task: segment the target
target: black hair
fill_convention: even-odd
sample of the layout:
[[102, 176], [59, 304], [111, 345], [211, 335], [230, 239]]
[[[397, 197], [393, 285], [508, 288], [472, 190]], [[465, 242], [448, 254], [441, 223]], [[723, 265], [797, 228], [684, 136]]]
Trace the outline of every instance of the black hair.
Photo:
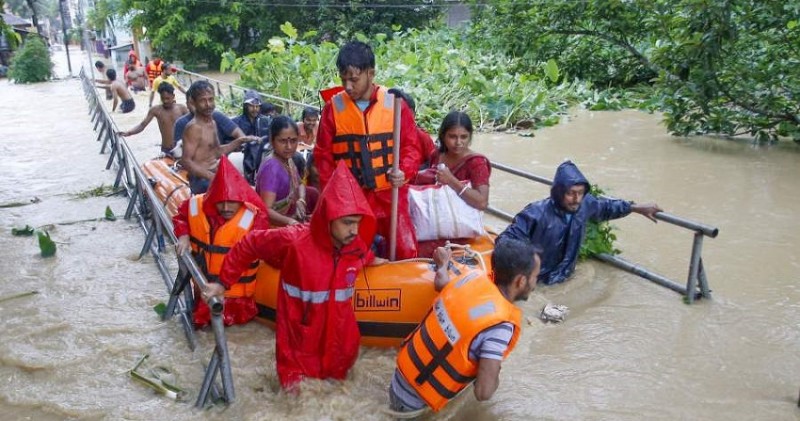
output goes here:
[[301, 116], [301, 120], [303, 120], [307, 117], [315, 117], [313, 116], [319, 117], [319, 110], [313, 107], [305, 107], [302, 112]]
[[162, 60], [161, 69], [162, 74], [164, 71], [165, 70], [171, 70], [170, 68], [171, 64], [167, 62], [163, 62]]
[[108, 79], [112, 81], [116, 80], [116, 73], [115, 69], [110, 68], [106, 70], [106, 75]]
[[392, 88], [387, 91], [394, 95], [403, 99], [408, 105], [412, 112], [416, 113], [416, 105], [414, 99], [411, 95], [404, 91], [398, 88]]
[[158, 93], [161, 94], [165, 92], [169, 93], [174, 95], [174, 88], [172, 84], [166, 82], [162, 82], [159, 86], [157, 90]]
[[468, 131], [470, 135], [470, 142], [471, 142], [473, 131], [473, 125], [471, 119], [466, 113], [458, 111], [452, 111], [446, 115], [442, 122], [438, 132], [439, 148], [440, 153], [447, 153], [447, 148], [444, 139], [446, 133], [451, 129], [455, 127], [462, 127]]
[[103, 62], [98, 60], [94, 64], [95, 66], [98, 70], [104, 68], [105, 66], [105, 64]]
[[193, 82], [189, 88], [186, 93], [187, 97], [191, 98], [193, 100], [197, 99], [202, 91], [210, 91], [213, 95], [215, 92], [214, 88], [207, 80], [199, 80], [194, 82]]
[[375, 68], [375, 56], [370, 46], [365, 43], [358, 41], [350, 41], [341, 48], [338, 54], [336, 62], [337, 68], [340, 74], [345, 73], [350, 66], [361, 71]]
[[529, 242], [510, 238], [505, 239], [496, 243], [491, 258], [495, 281], [498, 286], [506, 286], [510, 285], [514, 278], [519, 275], [530, 276], [535, 268], [535, 255], [541, 254], [541, 249]]
[[262, 102], [260, 106], [260, 113], [265, 115], [276, 110], [276, 109], [275, 105], [269, 102]]
[[298, 127], [295, 121], [291, 118], [287, 116], [283, 115], [278, 115], [273, 118], [270, 124], [270, 137], [271, 141], [274, 140], [281, 131], [287, 128], [293, 128], [297, 134], [299, 132]]

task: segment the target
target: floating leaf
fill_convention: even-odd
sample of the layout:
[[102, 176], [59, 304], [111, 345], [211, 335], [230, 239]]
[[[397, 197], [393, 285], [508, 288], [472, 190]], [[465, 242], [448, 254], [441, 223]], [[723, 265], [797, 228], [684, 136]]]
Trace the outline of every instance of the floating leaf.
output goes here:
[[111, 221], [116, 221], [117, 218], [111, 209], [110, 206], [107, 206], [105, 212], [105, 219]]
[[34, 228], [30, 227], [29, 225], [25, 225], [25, 227], [21, 228], [12, 228], [12, 235], [15, 236], [32, 236], [34, 233]]
[[167, 307], [165, 303], [161, 302], [159, 303], [153, 307], [153, 310], [158, 314], [159, 318], [163, 319], [166, 312]]
[[49, 233], [45, 230], [46, 231], [36, 231], [38, 238], [39, 245], [42, 258], [43, 257], [50, 257], [56, 254], [56, 245], [54, 241], [50, 237]]

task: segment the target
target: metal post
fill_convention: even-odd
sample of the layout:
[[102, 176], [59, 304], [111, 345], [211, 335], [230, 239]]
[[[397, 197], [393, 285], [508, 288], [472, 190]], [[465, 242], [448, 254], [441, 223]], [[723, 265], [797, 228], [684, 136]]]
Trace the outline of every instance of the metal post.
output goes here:
[[227, 343], [224, 331], [224, 325], [221, 311], [215, 314], [212, 314], [211, 323], [215, 336], [216, 347], [215, 352], [219, 357], [221, 377], [223, 388], [223, 394], [227, 403], [232, 403], [235, 399], [235, 394], [230, 363], [227, 346]]
[[[399, 159], [401, 123], [401, 108], [403, 99], [396, 96], [394, 100], [393, 155], [392, 171], [395, 173], [399, 170]], [[390, 221], [390, 238], [389, 261], [395, 261], [396, 257], [397, 230], [398, 218], [398, 210], [399, 188], [392, 186], [391, 208]]]
[[125, 214], [124, 219], [129, 220], [132, 215], [137, 201], [140, 194], [140, 189], [137, 183], [134, 187], [134, 192], [130, 196], [128, 205]]
[[214, 382], [219, 364], [219, 357], [216, 352], [214, 352], [205, 373], [204, 379], [197, 399], [195, 405], [198, 408], [203, 408], [207, 400], [209, 392]]
[[698, 273], [700, 265], [700, 261], [702, 250], [703, 234], [700, 232], [695, 232], [690, 261], [689, 271], [686, 289], [691, 294], [687, 294], [687, 303], [692, 304], [694, 300], [694, 292], [695, 292], [698, 280]]
[[[106, 165], [106, 170], [109, 170], [114, 162], [114, 158], [116, 157], [117, 153], [117, 148], [115, 143], [112, 139], [110, 147], [110, 155]], [[118, 184], [119, 176], [118, 176], [114, 186], [115, 190], [118, 186]], [[121, 171], [122, 167], [120, 167]]]
[[153, 239], [155, 235], [156, 227], [155, 216], [153, 216], [153, 220], [149, 228], [146, 233], [146, 237], [144, 245], [141, 251], [137, 260], [141, 259], [150, 249]]
[[59, 6], [62, 26], [63, 40], [66, 53], [69, 75], [71, 78], [72, 74], [72, 70], [70, 57], [69, 50], [69, 40], [67, 34], [67, 22], [66, 18], [67, 14], [67, 5], [66, 0], [59, 0]]
[[704, 268], [702, 256], [699, 260], [698, 278], [703, 298], [707, 299], [711, 298], [710, 288], [709, 287], [708, 282]]
[[640, 266], [627, 261], [616, 256], [605, 254], [599, 254], [594, 256], [595, 258], [618, 268], [634, 274], [651, 281], [661, 286], [665, 287], [681, 294], [682, 295], [687, 295], [687, 289], [683, 286], [672, 281], [665, 277], [650, 271]]

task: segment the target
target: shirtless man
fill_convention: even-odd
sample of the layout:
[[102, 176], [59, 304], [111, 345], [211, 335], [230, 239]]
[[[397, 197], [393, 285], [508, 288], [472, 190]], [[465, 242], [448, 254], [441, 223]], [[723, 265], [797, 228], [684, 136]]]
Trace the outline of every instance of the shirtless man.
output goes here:
[[175, 145], [174, 138], [174, 129], [175, 121], [189, 111], [185, 105], [176, 103], [174, 88], [171, 84], [162, 84], [158, 87], [158, 91], [161, 101], [161, 105], [154, 106], [150, 108], [145, 118], [135, 127], [127, 131], [121, 131], [117, 133], [122, 136], [129, 136], [137, 134], [143, 131], [155, 117], [161, 134], [161, 151], [168, 155]]
[[111, 82], [109, 85], [113, 95], [112, 112], [116, 111], [116, 108], [119, 100], [121, 100], [120, 109], [122, 113], [128, 113], [134, 110], [135, 104], [131, 94], [124, 83], [116, 79], [117, 75], [115, 69], [108, 69], [106, 72], [107, 77]]
[[194, 117], [186, 126], [183, 136], [183, 152], [181, 163], [188, 170], [190, 187], [193, 194], [204, 193], [208, 188], [211, 179], [213, 178], [221, 155], [226, 154], [239, 150], [245, 142], [260, 140], [255, 136], [246, 136], [240, 137], [222, 146], [217, 133], [217, 126], [213, 117], [215, 106], [214, 98], [215, 94], [213, 86], [206, 81], [201, 80], [193, 83], [188, 92], [195, 109]]

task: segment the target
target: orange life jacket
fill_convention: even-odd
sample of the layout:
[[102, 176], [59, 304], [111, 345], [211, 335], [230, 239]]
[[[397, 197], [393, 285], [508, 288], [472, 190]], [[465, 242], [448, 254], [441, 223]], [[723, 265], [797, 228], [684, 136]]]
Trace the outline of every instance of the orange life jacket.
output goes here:
[[514, 332], [503, 358], [507, 357], [517, 343], [521, 330], [521, 311], [504, 297], [495, 284], [481, 270], [467, 270], [449, 283], [434, 302], [433, 307], [422, 323], [405, 341], [398, 354], [397, 361], [398, 368], [408, 383], [433, 411], [438, 411], [476, 378], [479, 366], [478, 361], [469, 360], [469, 345], [483, 330], [507, 321], [514, 325]]
[[153, 80], [162, 73], [163, 60], [157, 63], [151, 60], [146, 67], [146, 71], [149, 82], [152, 84]]
[[[236, 215], [216, 230], [213, 240], [211, 238], [210, 225], [203, 211], [203, 203], [204, 195], [197, 195], [190, 198], [189, 209], [189, 225], [191, 246], [194, 254], [202, 256], [205, 260], [207, 279], [212, 282], [220, 282], [218, 277], [225, 256], [230, 249], [234, 245], [249, 232], [253, 225], [257, 209], [253, 209], [245, 205], [241, 206]], [[235, 284], [225, 293], [225, 297], [250, 297], [254, 295], [256, 286], [255, 282], [258, 261], [254, 261]]]
[[334, 161], [343, 160], [361, 186], [367, 189], [379, 191], [392, 188], [385, 174], [391, 169], [393, 162], [394, 95], [385, 92], [384, 88], [377, 86], [377, 99], [363, 113], [346, 92], [340, 92], [332, 98], [335, 127], [335, 134], [332, 144], [332, 153]]

